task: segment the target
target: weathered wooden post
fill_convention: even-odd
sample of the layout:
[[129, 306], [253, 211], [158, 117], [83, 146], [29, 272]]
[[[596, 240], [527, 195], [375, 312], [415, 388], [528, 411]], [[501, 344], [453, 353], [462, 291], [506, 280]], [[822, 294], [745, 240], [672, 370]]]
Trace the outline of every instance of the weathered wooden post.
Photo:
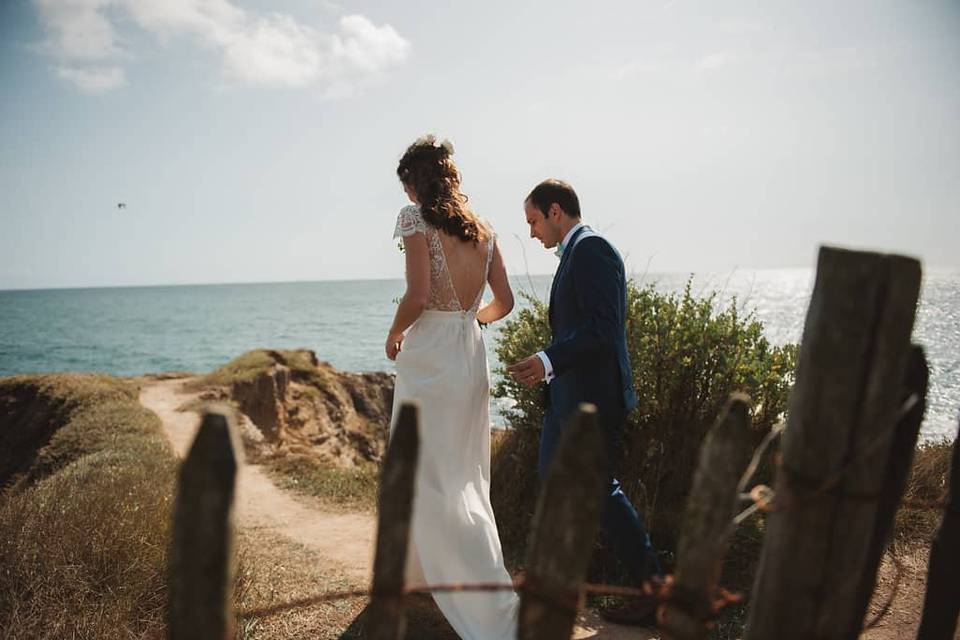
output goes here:
[[823, 640], [857, 638], [865, 614], [857, 599], [861, 577], [869, 571], [870, 545], [876, 527], [878, 504], [891, 454], [891, 443], [902, 405], [902, 391], [920, 285], [921, 268], [916, 259], [822, 247], [819, 257], [817, 277], [805, 324], [796, 380], [782, 446], [782, 459], [775, 486], [777, 509], [770, 515], [745, 635], [746, 640], [777, 638], [784, 640], [817, 638]]
[[872, 538], [866, 541], [869, 547], [865, 571], [861, 577], [855, 606], [862, 611], [866, 611], [876, 585], [876, 578], [883, 554], [887, 547], [897, 511], [905, 490], [926, 405], [926, 396], [929, 373], [923, 349], [915, 344], [911, 349], [901, 399], [905, 404], [895, 428], [890, 449], [889, 462], [886, 466], [878, 506]]
[[419, 450], [418, 409], [414, 404], [404, 403], [401, 408], [382, 467], [379, 495], [379, 516], [372, 588], [373, 595], [369, 607], [364, 637], [374, 640], [398, 640], [403, 636], [406, 623], [403, 593], [405, 568], [408, 551], [413, 503], [415, 475]]
[[582, 591], [582, 585], [593, 548], [602, 507], [603, 489], [607, 474], [603, 435], [597, 421], [594, 405], [582, 404], [563, 434], [538, 499], [526, 559], [526, 572], [519, 613], [518, 637], [522, 640], [557, 640], [571, 636]]
[[751, 456], [750, 437], [749, 396], [734, 393], [703, 443], [686, 508], [678, 548], [678, 557], [670, 601], [663, 606], [661, 613], [661, 626], [667, 637], [676, 640], [700, 640], [709, 637], [707, 622], [712, 615], [712, 603], [719, 581], [722, 564], [732, 531], [731, 522], [738, 505], [738, 484]]
[[172, 549], [169, 566], [169, 594], [168, 633], [171, 640], [205, 640], [232, 637], [234, 623], [231, 608], [233, 578], [232, 549], [232, 509], [236, 476], [241, 450], [229, 409], [211, 409], [205, 412], [197, 435], [180, 469], [174, 513]]
[[960, 575], [960, 437], [954, 440], [948, 494], [942, 523], [931, 549], [923, 614], [917, 637], [920, 640], [950, 640], [954, 638], [960, 612], [960, 589], [957, 582]]

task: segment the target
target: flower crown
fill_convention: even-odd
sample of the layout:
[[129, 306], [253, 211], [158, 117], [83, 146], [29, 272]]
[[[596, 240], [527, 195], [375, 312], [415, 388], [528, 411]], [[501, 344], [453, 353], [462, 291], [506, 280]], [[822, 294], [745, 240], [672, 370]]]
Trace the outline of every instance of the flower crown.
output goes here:
[[418, 139], [416, 144], [425, 146], [429, 146], [438, 149], [442, 149], [446, 152], [448, 156], [452, 156], [454, 153], [454, 148], [452, 142], [447, 139], [439, 140], [439, 142], [434, 134], [428, 134]]

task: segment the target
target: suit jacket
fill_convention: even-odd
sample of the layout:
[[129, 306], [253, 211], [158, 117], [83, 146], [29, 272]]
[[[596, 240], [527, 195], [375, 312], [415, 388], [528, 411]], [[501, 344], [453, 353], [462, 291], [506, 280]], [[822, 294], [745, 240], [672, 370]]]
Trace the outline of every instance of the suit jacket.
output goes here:
[[571, 238], [563, 254], [553, 281], [549, 305], [549, 317], [552, 334], [551, 345], [544, 350], [552, 365], [555, 377], [548, 385], [547, 393], [549, 406], [562, 419], [566, 419], [581, 401], [595, 403], [601, 415], [614, 415], [634, 409], [637, 401], [626, 343], [625, 319], [626, 315], [626, 284], [624, 264], [620, 255], [612, 245], [600, 236], [590, 234], [577, 241], [588, 228], [582, 226]]

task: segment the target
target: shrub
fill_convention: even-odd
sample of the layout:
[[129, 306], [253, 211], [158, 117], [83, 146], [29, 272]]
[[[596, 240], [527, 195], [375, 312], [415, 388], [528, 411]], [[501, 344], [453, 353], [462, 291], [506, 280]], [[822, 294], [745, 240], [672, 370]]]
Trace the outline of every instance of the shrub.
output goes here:
[[[624, 434], [624, 449], [619, 476], [625, 492], [640, 511], [658, 546], [669, 549], [674, 545], [680, 518], [702, 439], [733, 391], [744, 391], [753, 398], [752, 425], [757, 443], [784, 414], [798, 352], [797, 345], [771, 346], [764, 336], [762, 324], [751, 313], [743, 314], [734, 300], [725, 306], [719, 304], [716, 293], [696, 298], [691, 292], [691, 278], [682, 293], [660, 293], [651, 284], [643, 287], [628, 281], [626, 326], [628, 347], [640, 405], [629, 415]], [[501, 369], [492, 395], [516, 401], [504, 414], [513, 430], [500, 439], [493, 463], [492, 497], [505, 546], [523, 545], [533, 503], [536, 468], [536, 449], [543, 412], [539, 390], [522, 387]], [[496, 351], [502, 363], [512, 363], [549, 345], [550, 334], [546, 304], [525, 294], [530, 305], [505, 323]]]

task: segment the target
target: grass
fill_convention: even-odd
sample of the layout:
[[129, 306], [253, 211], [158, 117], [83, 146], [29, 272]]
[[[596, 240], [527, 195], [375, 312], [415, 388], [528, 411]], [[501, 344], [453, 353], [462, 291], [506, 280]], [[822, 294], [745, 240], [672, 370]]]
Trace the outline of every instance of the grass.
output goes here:
[[[266, 607], [322, 593], [336, 592], [366, 586], [351, 583], [348, 578], [335, 571], [319, 569], [315, 558], [308, 550], [284, 537], [266, 530], [241, 530], [237, 534], [237, 549], [244, 559], [243, 578], [248, 587], [236, 599], [238, 612]], [[238, 640], [286, 640], [296, 638], [336, 639], [351, 624], [363, 608], [365, 599], [349, 598], [299, 608], [276, 615], [259, 618], [238, 618], [236, 636]]]
[[[537, 492], [536, 466], [539, 436], [535, 430], [518, 429], [495, 433], [492, 445], [492, 470], [491, 497], [508, 566], [515, 569], [522, 565]], [[938, 502], [943, 500], [948, 482], [952, 442], [921, 443], [916, 449], [904, 497], [904, 501]], [[732, 539], [724, 564], [721, 582], [726, 588], [749, 593], [756, 570], [763, 541], [765, 518], [758, 516], [748, 520], [738, 528]], [[892, 542], [910, 552], [929, 543], [938, 530], [942, 515], [941, 510], [901, 506], [896, 517]], [[588, 581], [625, 584], [629, 582], [610, 551], [598, 543], [587, 576]], [[740, 637], [749, 605], [744, 603], [731, 607], [723, 612], [711, 637], [724, 639]], [[671, 542], [655, 538], [654, 542], [665, 554], [665, 569], [672, 570]], [[679, 521], [684, 504], [671, 504], [661, 501], [658, 508], [672, 511], [668, 516]], [[591, 607], [603, 606], [609, 599], [593, 597], [588, 600]]]
[[[163, 436], [158, 418], [138, 404], [136, 384], [107, 376], [83, 374], [12, 377], [0, 380], [0, 570], [0, 638], [120, 637], [151, 638], [163, 633], [166, 559], [176, 462]], [[508, 562], [514, 567], [521, 563], [536, 495], [537, 432], [527, 430], [494, 433], [492, 497]], [[374, 464], [354, 469], [339, 469], [303, 454], [264, 459], [266, 467], [280, 486], [318, 497], [327, 504], [354, 511], [375, 512], [379, 470]], [[916, 451], [904, 499], [916, 501], [941, 501], [949, 474], [950, 442], [924, 443]], [[257, 562], [239, 570], [235, 596], [240, 607], [263, 603], [287, 593], [251, 593], [252, 573], [270, 574], [265, 584], [285, 585], [284, 570], [309, 593], [313, 578], [294, 571], [292, 556], [278, 552], [277, 564], [259, 558], [262, 548], [247, 554]], [[263, 367], [282, 360], [307, 375], [316, 369], [304, 352], [259, 351], [247, 353], [207, 377], [204, 386], [254, 378]], [[724, 585], [748, 590], [762, 539], [762, 519], [757, 518], [735, 535], [724, 569]], [[927, 544], [939, 527], [940, 511], [905, 507], [897, 513], [895, 540], [902, 545]], [[318, 631], [351, 621], [363, 604], [354, 602], [323, 609], [306, 627]], [[246, 624], [238, 630], [239, 637], [300, 637], [301, 626], [292, 635], [280, 633], [280, 628], [291, 629], [292, 618], [284, 616], [275, 621]], [[717, 637], [735, 637], [742, 626], [745, 606], [729, 610], [720, 620]], [[600, 547], [590, 580], [617, 582], [617, 570], [608, 566], [610, 558]], [[343, 636], [361, 632], [359, 622]], [[425, 620], [433, 620], [436, 612], [426, 611]], [[333, 576], [330, 588], [340, 584]]]
[[491, 433], [491, 500], [506, 561], [511, 568], [519, 567], [523, 559], [529, 534], [529, 526], [535, 509], [537, 490], [537, 469], [539, 434], [529, 429], [495, 431]]
[[283, 489], [291, 490], [318, 498], [327, 505], [340, 509], [354, 511], [375, 512], [379, 482], [379, 465], [371, 464], [355, 468], [341, 468], [305, 455], [288, 454], [283, 456], [269, 457], [263, 463], [274, 482]]
[[200, 377], [188, 384], [186, 388], [190, 390], [198, 390], [214, 386], [223, 386], [228, 387], [238, 382], [251, 382], [262, 372], [277, 364], [290, 368], [293, 379], [313, 382], [322, 388], [328, 382], [323, 372], [318, 368], [312, 352], [307, 350], [280, 350], [256, 349], [243, 354], [205, 376]]
[[39, 376], [22, 376], [0, 380], [0, 442], [16, 450], [0, 469], [6, 485], [0, 496], [0, 626], [0, 638], [145, 637], [161, 632], [165, 606], [166, 560], [176, 463], [155, 415], [138, 405], [136, 385], [109, 376], [72, 374]]
[[[945, 499], [949, 478], [952, 448], [953, 444], [945, 440], [919, 444], [915, 452], [904, 495], [904, 502], [912, 501], [938, 503]], [[896, 541], [902, 543], [919, 543], [928, 544], [936, 534], [942, 518], [942, 513], [939, 509], [921, 508], [902, 505], [896, 516], [894, 535]]]

